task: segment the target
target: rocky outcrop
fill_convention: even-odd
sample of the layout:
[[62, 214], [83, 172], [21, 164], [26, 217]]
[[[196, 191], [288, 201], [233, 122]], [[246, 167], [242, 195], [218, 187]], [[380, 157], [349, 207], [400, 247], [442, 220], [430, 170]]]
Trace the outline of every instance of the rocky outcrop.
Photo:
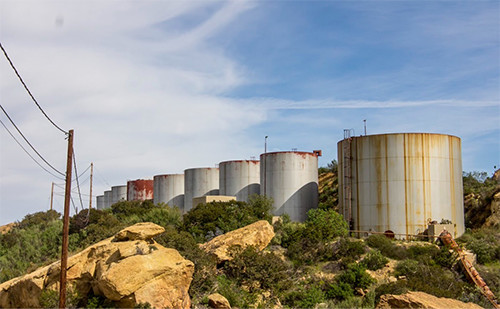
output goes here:
[[213, 255], [217, 258], [218, 263], [232, 259], [229, 250], [230, 247], [235, 246], [241, 247], [243, 249], [249, 246], [253, 246], [259, 250], [263, 250], [270, 242], [275, 235], [274, 230], [271, 224], [265, 220], [261, 220], [244, 227], [219, 236], [200, 246], [206, 252]]
[[453, 299], [445, 298], [441, 298], [422, 292], [410, 292], [400, 295], [391, 295], [387, 294], [380, 297], [380, 301], [376, 308], [382, 309], [391, 308], [418, 308], [441, 309], [455, 308], [458, 309], [479, 309], [483, 307], [473, 303], [466, 303]]
[[7, 233], [19, 224], [16, 223], [11, 223], [4, 225], [0, 226], [0, 234], [2, 234], [2, 235]]
[[[74, 286], [80, 295], [86, 295], [91, 289], [95, 295], [100, 295], [114, 301], [117, 307], [133, 307], [137, 304], [149, 302], [152, 307], [171, 308], [190, 308], [190, 300], [188, 292], [194, 270], [194, 263], [183, 258], [176, 250], [163, 247], [150, 239], [163, 232], [163, 228], [152, 223], [141, 223], [120, 231], [116, 236], [102, 241], [68, 258], [68, 268], [67, 272], [68, 284]], [[0, 307], [4, 308], [15, 307], [40, 307], [39, 298], [43, 289], [58, 289], [58, 284], [60, 272], [60, 262], [56, 262], [32, 273], [0, 284]]]
[[216, 293], [208, 296], [208, 303], [209, 307], [217, 309], [231, 309], [231, 307], [229, 301], [223, 296], [220, 294]]

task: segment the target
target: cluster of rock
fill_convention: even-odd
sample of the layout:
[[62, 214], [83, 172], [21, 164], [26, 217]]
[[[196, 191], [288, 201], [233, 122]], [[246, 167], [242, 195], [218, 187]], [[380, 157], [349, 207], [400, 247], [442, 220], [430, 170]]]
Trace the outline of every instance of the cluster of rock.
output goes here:
[[479, 309], [483, 307], [473, 303], [465, 303], [457, 300], [446, 298], [441, 298], [422, 292], [410, 292], [400, 295], [382, 295], [376, 308], [379, 309], [402, 308], [417, 308], [440, 309], [448, 308], [465, 309]]
[[[67, 272], [68, 284], [73, 286], [82, 295], [86, 295], [92, 289], [95, 295], [101, 295], [116, 302], [119, 307], [133, 307], [137, 304], [149, 302], [153, 307], [184, 308], [190, 308], [190, 300], [188, 292], [194, 270], [194, 264], [190, 261], [183, 258], [176, 250], [163, 247], [151, 239], [164, 232], [163, 227], [150, 223], [139, 223], [119, 232], [115, 237], [109, 238], [87, 248], [69, 258]], [[56, 262], [23, 277], [15, 278], [0, 285], [0, 307], [7, 308], [17, 308], [40, 307], [39, 299], [43, 290], [48, 289], [59, 290], [60, 262]]]
[[[166, 248], [155, 242], [152, 238], [164, 232], [164, 228], [152, 223], [139, 223], [121, 231], [114, 236], [91, 246], [69, 258], [67, 273], [68, 284], [74, 287], [80, 295], [86, 295], [92, 290], [95, 295], [100, 295], [115, 302], [116, 306], [129, 308], [141, 303], [148, 303], [155, 308], [190, 308], [191, 304], [188, 292], [194, 270], [194, 263], [185, 259], [174, 249]], [[56, 262], [31, 273], [0, 284], [0, 308], [37, 308], [42, 306], [39, 301], [42, 291], [48, 289], [59, 290], [60, 262]], [[212, 253], [220, 262], [231, 258], [227, 251], [233, 245], [244, 247], [252, 245], [261, 250], [266, 247], [274, 236], [273, 227], [266, 221], [259, 221], [246, 227], [220, 236], [201, 246], [208, 252]], [[215, 295], [210, 297], [213, 305], [225, 309], [230, 304], [220, 295]]]

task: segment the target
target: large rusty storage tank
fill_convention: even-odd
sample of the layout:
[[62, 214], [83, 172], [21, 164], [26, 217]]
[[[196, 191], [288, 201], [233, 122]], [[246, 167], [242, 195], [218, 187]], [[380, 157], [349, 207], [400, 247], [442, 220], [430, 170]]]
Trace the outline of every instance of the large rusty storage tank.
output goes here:
[[112, 191], [110, 190], [104, 192], [104, 208], [107, 209], [111, 207], [112, 203]]
[[234, 161], [227, 161], [219, 163], [219, 187], [220, 195], [227, 196], [236, 196], [237, 201], [243, 201], [248, 202], [251, 195], [256, 194], [260, 194], [260, 162], [257, 160], [236, 160]]
[[193, 168], [184, 170], [185, 182], [184, 188], [185, 188], [184, 212], [188, 211], [194, 207], [193, 202], [193, 198], [198, 197], [209, 195], [219, 195], [219, 168]]
[[288, 214], [293, 221], [305, 221], [309, 209], [318, 207], [318, 158], [316, 153], [302, 152], [292, 151], [294, 152], [274, 152], [261, 154], [260, 159], [260, 172], [261, 194], [273, 199], [274, 203], [274, 215]]
[[339, 198], [341, 212], [355, 230], [382, 232], [388, 231], [399, 234], [399, 238], [407, 238], [411, 235], [423, 232], [430, 221], [450, 220], [454, 225], [454, 231], [450, 231], [456, 238], [464, 233], [464, 219], [461, 150], [461, 141], [458, 137], [440, 134], [416, 133], [400, 133], [352, 137], [348, 137], [338, 143], [338, 162]]
[[163, 203], [167, 204], [172, 207], [175, 206], [179, 208], [179, 209], [183, 209], [184, 205], [184, 174], [167, 174], [165, 175], [158, 175], [154, 176], [154, 204]]
[[104, 195], [99, 195], [101, 196], [96, 196], [96, 208], [99, 210], [103, 210], [105, 207], [104, 199]]
[[138, 200], [142, 201], [147, 200], [153, 200], [153, 179], [136, 179], [138, 180], [127, 181], [127, 200], [130, 201]]
[[114, 204], [120, 201], [126, 201], [127, 199], [127, 186], [125, 185], [121, 185], [123, 186], [115, 186], [111, 187], [112, 195], [112, 199], [111, 204]]

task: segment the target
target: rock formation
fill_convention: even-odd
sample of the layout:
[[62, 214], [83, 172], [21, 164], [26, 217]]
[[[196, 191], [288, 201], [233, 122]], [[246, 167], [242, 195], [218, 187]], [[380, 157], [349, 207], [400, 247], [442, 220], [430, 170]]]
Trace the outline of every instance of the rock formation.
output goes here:
[[[117, 307], [133, 307], [137, 304], [149, 302], [152, 307], [171, 308], [189, 308], [191, 303], [188, 292], [194, 270], [194, 264], [190, 261], [183, 258], [176, 250], [163, 247], [155, 242], [151, 238], [164, 232], [164, 228], [152, 223], [138, 223], [119, 232], [116, 236], [99, 242], [72, 256], [68, 260], [68, 284], [74, 286], [81, 295], [85, 295], [92, 289], [94, 294], [103, 296], [114, 301]], [[19, 307], [23, 308], [34, 307], [40, 307], [39, 298], [44, 289], [58, 289], [60, 270], [60, 262], [56, 262], [31, 273], [0, 284], [0, 308]]]
[[270, 242], [275, 235], [274, 230], [271, 224], [265, 220], [261, 220], [244, 227], [219, 236], [206, 243], [199, 246], [208, 253], [214, 255], [217, 259], [218, 263], [232, 259], [232, 258], [228, 249], [233, 246], [238, 246], [243, 249], [249, 246], [253, 246], [262, 251]]
[[441, 298], [422, 292], [410, 292], [400, 295], [389, 295], [391, 294], [382, 295], [376, 308], [380, 309], [393, 308], [418, 308], [441, 309], [455, 308], [458, 309], [478, 309], [483, 307], [473, 303], [466, 303], [453, 299], [445, 298]]
[[231, 307], [228, 300], [223, 296], [217, 293], [216, 293], [208, 296], [208, 303], [209, 307], [217, 309], [231, 309]]

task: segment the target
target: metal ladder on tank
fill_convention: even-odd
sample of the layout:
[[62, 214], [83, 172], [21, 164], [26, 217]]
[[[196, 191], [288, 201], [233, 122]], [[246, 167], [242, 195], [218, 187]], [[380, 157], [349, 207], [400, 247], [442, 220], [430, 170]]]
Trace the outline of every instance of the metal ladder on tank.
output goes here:
[[350, 231], [354, 228], [352, 213], [352, 151], [351, 146], [352, 140], [351, 133], [352, 129], [344, 129], [344, 138], [345, 142], [343, 144], [343, 179], [343, 195], [344, 199], [343, 204], [343, 213], [347, 222], [348, 222]]

